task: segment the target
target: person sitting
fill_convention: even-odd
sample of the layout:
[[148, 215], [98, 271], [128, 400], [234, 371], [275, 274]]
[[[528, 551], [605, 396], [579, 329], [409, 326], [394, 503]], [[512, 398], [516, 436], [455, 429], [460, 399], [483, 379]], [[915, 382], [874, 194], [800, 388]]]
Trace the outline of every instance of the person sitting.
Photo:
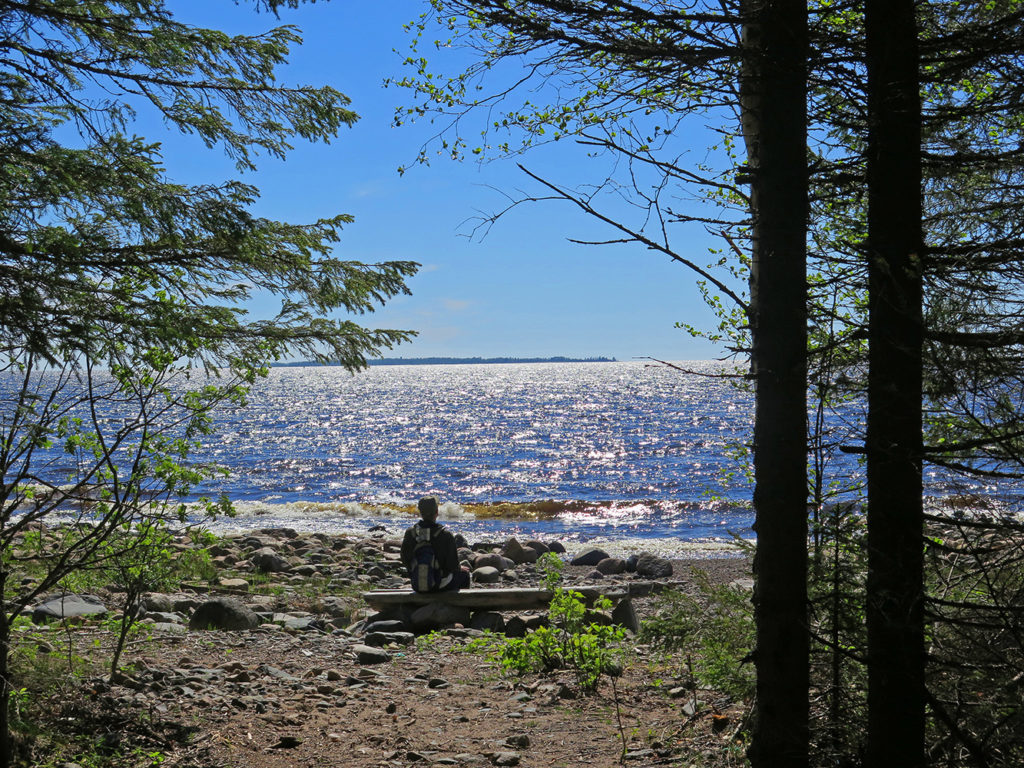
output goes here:
[[439, 508], [436, 497], [424, 497], [417, 503], [421, 520], [406, 530], [401, 549], [401, 558], [408, 570], [413, 589], [418, 592], [430, 592], [456, 590], [470, 586], [469, 572], [460, 566], [455, 538], [445, 527], [437, 523]]

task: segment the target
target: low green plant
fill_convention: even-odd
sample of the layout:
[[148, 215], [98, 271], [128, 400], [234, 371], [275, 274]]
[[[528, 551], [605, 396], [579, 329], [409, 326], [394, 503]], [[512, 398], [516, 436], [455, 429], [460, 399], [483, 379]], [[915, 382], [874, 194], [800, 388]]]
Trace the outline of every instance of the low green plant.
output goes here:
[[[547, 552], [539, 561], [544, 586], [552, 592], [546, 623], [521, 638], [506, 638], [493, 640], [487, 647], [504, 672], [521, 675], [536, 672], [545, 673], [561, 668], [573, 669], [581, 689], [594, 690], [603, 674], [616, 674], [620, 668], [619, 659], [619, 646], [625, 635], [625, 630], [621, 627], [588, 620], [586, 604], [581, 594], [559, 586], [564, 565], [558, 556]], [[606, 610], [611, 607], [611, 601], [601, 597], [595, 604], [596, 610]]]
[[541, 555], [536, 563], [541, 575], [541, 584], [543, 588], [550, 591], [554, 591], [561, 584], [565, 563], [555, 552], [546, 552]]
[[640, 636], [641, 641], [666, 650], [682, 651], [697, 685], [727, 694], [735, 700], [750, 700], [754, 691], [754, 667], [745, 663], [755, 643], [753, 613], [749, 591], [737, 586], [712, 584], [705, 574], [695, 571], [699, 592], [696, 596], [676, 591], [666, 591], [660, 595], [655, 605], [654, 615], [642, 624]]
[[436, 644], [444, 635], [442, 632], [436, 630], [417, 636], [415, 642], [417, 650], [427, 650]]

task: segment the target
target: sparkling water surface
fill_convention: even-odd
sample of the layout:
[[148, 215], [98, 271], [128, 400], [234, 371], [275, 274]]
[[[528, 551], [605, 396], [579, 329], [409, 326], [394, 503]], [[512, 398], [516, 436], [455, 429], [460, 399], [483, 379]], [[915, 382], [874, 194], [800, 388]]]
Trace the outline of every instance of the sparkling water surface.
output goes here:
[[[231, 476], [217, 485], [235, 502], [240, 515], [219, 524], [228, 527], [288, 526], [310, 530], [364, 530], [375, 523], [396, 532], [409, 523], [417, 497], [435, 494], [442, 503], [442, 517], [469, 537], [514, 535], [617, 543], [620, 550], [642, 545], [664, 550], [685, 543], [713, 548], [735, 534], [750, 536], [750, 488], [745, 479], [726, 481], [726, 473], [740, 468], [728, 455], [730, 448], [748, 441], [752, 414], [750, 397], [723, 379], [682, 373], [660, 365], [624, 363], [375, 366], [355, 376], [335, 367], [276, 368], [254, 390], [246, 407], [222, 415], [202, 457], [228, 467]], [[698, 362], [683, 365], [705, 375], [724, 371], [720, 363]]]
[[[730, 369], [714, 361], [681, 363], [692, 374], [655, 364], [630, 362], [467, 365], [378, 366], [354, 375], [336, 367], [275, 368], [254, 387], [247, 406], [218, 412], [214, 430], [194, 460], [220, 464], [229, 474], [197, 492], [228, 495], [239, 514], [206, 524], [216, 530], [288, 527], [302, 530], [364, 534], [373, 527], [396, 535], [412, 522], [418, 497], [435, 494], [441, 501], [441, 517], [472, 541], [501, 540], [510, 535], [574, 544], [591, 543], [619, 553], [645, 549], [679, 555], [727, 552], [734, 537], [752, 538], [751, 485], [735, 455], [751, 440], [752, 398], [719, 375]], [[924, 476], [931, 503], [990, 514], [1024, 509], [1024, 490], [1019, 483], [998, 483], [982, 478], [968, 481], [928, 467]], [[839, 446], [857, 443], [862, 419], [853, 404], [829, 419], [836, 431], [829, 477], [842, 476], [856, 484], [863, 478], [858, 456], [839, 451]], [[57, 483], [74, 471], [73, 458], [56, 445], [47, 454], [43, 475]], [[101, 419], [115, 422], [133, 413], [128, 405], [100, 401], [110, 410]], [[17, 381], [7, 378], [0, 392], [16, 392]]]

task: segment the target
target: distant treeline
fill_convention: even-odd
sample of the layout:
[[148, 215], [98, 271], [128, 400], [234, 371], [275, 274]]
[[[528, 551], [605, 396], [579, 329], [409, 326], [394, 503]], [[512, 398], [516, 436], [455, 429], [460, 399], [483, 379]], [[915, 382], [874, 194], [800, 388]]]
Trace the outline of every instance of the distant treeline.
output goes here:
[[[536, 358], [496, 357], [492, 358], [472, 357], [463, 358], [449, 357], [384, 358], [367, 360], [370, 366], [390, 365], [444, 365], [467, 364], [499, 364], [522, 363], [596, 363], [619, 362], [614, 358], [601, 357], [583, 358], [558, 357]], [[304, 361], [298, 362], [276, 364], [281, 367], [292, 367], [317, 365], [317, 363]]]
[[546, 358], [524, 358], [506, 357], [484, 358], [478, 357], [464, 358], [442, 357], [398, 358], [384, 358], [368, 361], [369, 365], [423, 365], [432, 364], [436, 365], [457, 364], [498, 364], [521, 363], [565, 363], [596, 362], [618, 362], [613, 358], [600, 357], [586, 358], [574, 358], [557, 356]]

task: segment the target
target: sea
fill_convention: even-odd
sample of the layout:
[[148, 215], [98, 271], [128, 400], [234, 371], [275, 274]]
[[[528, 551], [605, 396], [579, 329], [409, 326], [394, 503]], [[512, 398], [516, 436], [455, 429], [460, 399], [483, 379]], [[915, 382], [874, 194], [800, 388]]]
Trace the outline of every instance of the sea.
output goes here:
[[[593, 545], [619, 555], [645, 550], [676, 557], [736, 556], [737, 544], [753, 540], [749, 454], [753, 416], [753, 395], [737, 383], [735, 366], [713, 361], [676, 362], [632, 361], [378, 366], [353, 374], [339, 367], [277, 367], [255, 384], [244, 407], [222, 408], [194, 461], [219, 465], [225, 474], [195, 493], [228, 496], [236, 514], [201, 522], [215, 532], [277, 528], [336, 533], [398, 535], [416, 519], [416, 500], [429, 494], [438, 498], [442, 522], [471, 541], [557, 540], [571, 550]], [[1020, 508], [1021, 493], [975, 483], [971, 485], [928, 469], [925, 482], [930, 499], [961, 499], [961, 509], [979, 499]], [[833, 448], [829, 472], [851, 488], [864, 480], [858, 456]], [[855, 439], [859, 424], [855, 412], [830, 415], [841, 445], [843, 427]]]
[[231, 473], [215, 486], [233, 501], [237, 515], [214, 523], [213, 528], [289, 527], [302, 530], [358, 533], [373, 529], [399, 533], [415, 519], [416, 500], [427, 495], [438, 497], [442, 522], [472, 540], [502, 540], [510, 536], [561, 541], [566, 547], [587, 544], [622, 553], [640, 550], [699, 555], [735, 553], [735, 540], [752, 538], [751, 485], [739, 455], [751, 438], [752, 397], [726, 377], [733, 368], [709, 361], [675, 363], [675, 368], [647, 361], [375, 366], [353, 375], [338, 367], [277, 367], [252, 390], [247, 406], [221, 415], [200, 459], [216, 462]]

